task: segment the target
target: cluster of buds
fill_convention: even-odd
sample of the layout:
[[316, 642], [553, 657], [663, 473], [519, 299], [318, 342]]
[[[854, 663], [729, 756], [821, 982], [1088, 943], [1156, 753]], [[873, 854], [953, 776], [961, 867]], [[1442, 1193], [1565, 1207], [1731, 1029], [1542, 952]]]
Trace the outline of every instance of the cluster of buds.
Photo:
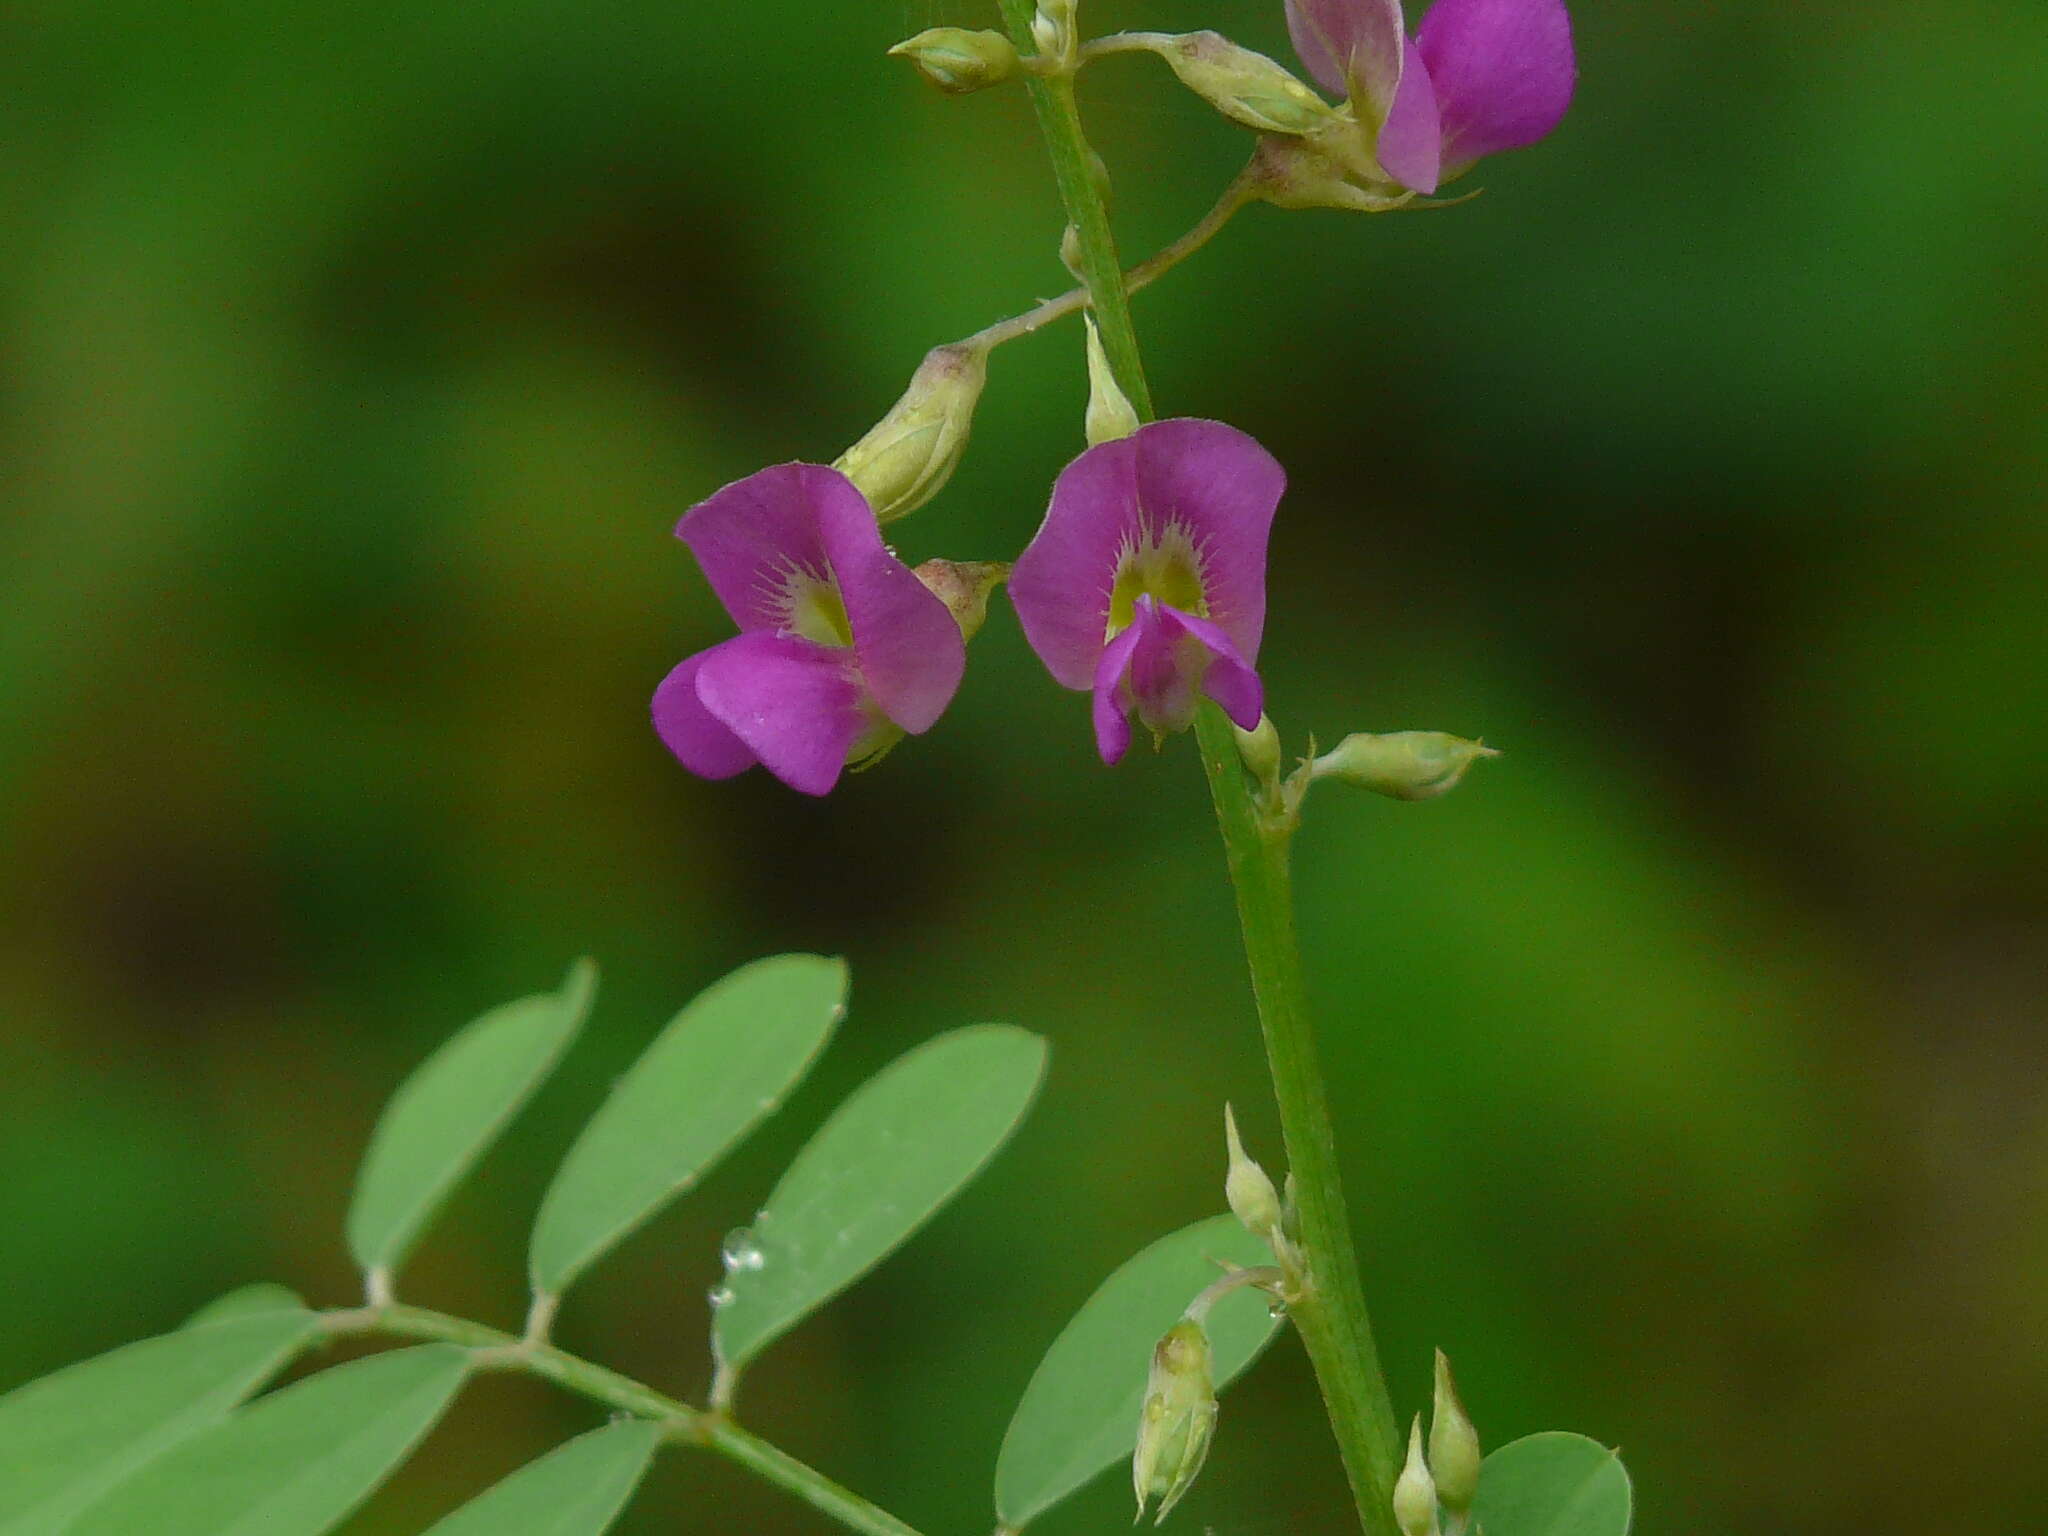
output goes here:
[[1478, 1487], [1482, 1457], [1479, 1438], [1458, 1396], [1447, 1358], [1441, 1350], [1436, 1352], [1434, 1398], [1425, 1455], [1421, 1415], [1412, 1422], [1406, 1461], [1392, 1494], [1393, 1513], [1402, 1536], [1466, 1536]]

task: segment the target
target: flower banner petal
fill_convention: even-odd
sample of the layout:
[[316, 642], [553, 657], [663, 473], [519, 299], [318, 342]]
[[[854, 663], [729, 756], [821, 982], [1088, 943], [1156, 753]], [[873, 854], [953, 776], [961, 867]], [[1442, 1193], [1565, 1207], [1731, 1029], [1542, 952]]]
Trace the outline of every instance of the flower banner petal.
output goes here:
[[786, 579], [801, 571], [821, 580], [829, 577], [829, 558], [819, 534], [818, 504], [844, 477], [824, 466], [791, 463], [764, 469], [723, 488], [685, 514], [675, 532], [692, 550], [714, 591], [742, 631], [777, 630], [784, 624]]
[[1126, 441], [1137, 446], [1136, 490], [1145, 523], [1178, 523], [1187, 531], [1200, 557], [1203, 598], [1209, 615], [1247, 659], [1256, 660], [1263, 632], [1267, 551], [1272, 522], [1286, 484], [1286, 474], [1275, 458], [1246, 433], [1220, 422], [1196, 419], [1174, 419], [1149, 425]]
[[914, 734], [928, 730], [950, 703], [965, 671], [965, 642], [958, 623], [946, 606], [884, 543], [875, 516], [857, 487], [835, 471], [825, 471], [837, 483], [813, 483], [820, 539], [837, 582], [864, 682], [880, 708], [896, 725]]
[[1105, 640], [1112, 587], [1121, 551], [1138, 534], [1137, 441], [1152, 428], [1142, 428], [1138, 434], [1090, 448], [1067, 466], [1056, 482], [1048, 512], [1037, 534], [1016, 562], [1007, 586], [1011, 601], [1032, 648], [1062, 687], [1078, 690], [1092, 688]]

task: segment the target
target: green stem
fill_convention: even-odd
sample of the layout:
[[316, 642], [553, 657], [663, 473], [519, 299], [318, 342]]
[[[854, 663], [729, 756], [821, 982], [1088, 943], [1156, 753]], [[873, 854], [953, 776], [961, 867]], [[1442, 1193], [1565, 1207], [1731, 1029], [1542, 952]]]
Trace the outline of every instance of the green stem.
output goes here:
[[[1226, 189], [1206, 215], [1181, 236], [1126, 272], [1124, 279], [1126, 294], [1135, 294], [1165, 275], [1212, 240], [1239, 211], [1257, 199], [1260, 181], [1256, 159]], [[1078, 288], [987, 327], [957, 343], [964, 347], [995, 347], [1020, 338], [1089, 305], [1089, 289]]]
[[914, 1528], [719, 1414], [710, 1413], [667, 1397], [632, 1379], [549, 1345], [518, 1337], [478, 1323], [413, 1306], [392, 1304], [322, 1314], [325, 1331], [332, 1337], [359, 1336], [427, 1340], [455, 1344], [477, 1351], [478, 1368], [516, 1371], [535, 1376], [607, 1407], [661, 1424], [676, 1443], [705, 1447], [744, 1467], [864, 1536], [920, 1536]]
[[[1291, 829], [1285, 816], [1262, 816], [1253, 803], [1229, 723], [1213, 705], [1204, 703], [1196, 727], [1233, 884], [1297, 1200], [1308, 1282], [1290, 1312], [1313, 1363], [1363, 1527], [1370, 1536], [1397, 1536], [1390, 1502], [1397, 1469], [1399, 1431], [1375, 1349], [1344, 1205], [1335, 1142], [1295, 936], [1288, 848]], [[1031, 90], [1069, 220], [1077, 230], [1082, 272], [1112, 370], [1142, 420], [1154, 419], [1122, 272], [1068, 72], [1032, 79]], [[1019, 48], [1031, 49], [1032, 0], [1001, 0], [1005, 18]]]
[[1263, 812], [1250, 793], [1230, 723], [1213, 704], [1204, 703], [1197, 718], [1197, 735], [1231, 875], [1295, 1192], [1308, 1281], [1290, 1314], [1312, 1359], [1365, 1530], [1376, 1536], [1396, 1536], [1390, 1499], [1399, 1464], [1400, 1429], [1377, 1357], [1345, 1207], [1332, 1123], [1296, 939], [1290, 864], [1291, 815]]
[[[1027, 80], [1064, 206], [1076, 232], [1083, 277], [1113, 375], [1143, 421], [1155, 415], [1129, 307], [1128, 296], [1105, 203], [1096, 176], [1096, 158], [1083, 133], [1071, 72], [1061, 71]], [[1004, 17], [1016, 46], [1028, 53], [1036, 48], [1031, 34], [1034, 0], [1001, 0]]]

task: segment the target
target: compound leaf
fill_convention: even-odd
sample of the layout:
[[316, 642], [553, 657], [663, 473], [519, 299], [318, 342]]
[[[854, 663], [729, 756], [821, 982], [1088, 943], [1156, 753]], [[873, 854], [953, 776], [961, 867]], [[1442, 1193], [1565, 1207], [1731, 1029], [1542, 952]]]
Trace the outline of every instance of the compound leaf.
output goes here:
[[317, 1319], [302, 1309], [221, 1319], [122, 1347], [17, 1389], [0, 1400], [0, 1536], [56, 1536], [78, 1512], [157, 1457], [225, 1419], [233, 1407], [282, 1368], [317, 1333]]
[[158, 1458], [87, 1511], [65, 1536], [323, 1536], [366, 1500], [437, 1422], [462, 1385], [471, 1364], [468, 1350], [435, 1343], [374, 1356], [330, 1369], [259, 1400]]
[[[1001, 1523], [1015, 1531], [1133, 1452], [1153, 1348], [1200, 1292], [1221, 1276], [1220, 1261], [1248, 1268], [1273, 1262], [1266, 1245], [1229, 1216], [1218, 1216], [1179, 1230], [1150, 1244], [1106, 1279], [1054, 1341], [1025, 1390], [1004, 1439], [996, 1468], [995, 1499]], [[1264, 1294], [1249, 1287], [1221, 1299], [1208, 1317], [1218, 1389], [1250, 1365], [1278, 1328]]]
[[805, 1146], [765, 1204], [751, 1232], [735, 1234], [726, 1246], [727, 1281], [715, 1295], [714, 1346], [724, 1374], [736, 1373], [765, 1346], [878, 1263], [909, 1237], [980, 1170], [1005, 1141], [1030, 1105], [1045, 1069], [1046, 1045], [1039, 1037], [1007, 1025], [983, 1025], [950, 1032], [907, 1053], [855, 1091]]
[[646, 1472], [663, 1435], [659, 1427], [648, 1421], [620, 1422], [579, 1437], [516, 1472], [435, 1525], [425, 1536], [599, 1536], [610, 1528]]
[[1544, 1432], [1513, 1441], [1485, 1457], [1474, 1506], [1475, 1519], [1489, 1536], [1626, 1536], [1632, 1520], [1632, 1483], [1617, 1453], [1586, 1437], [1566, 1432]]
[[705, 991], [675, 1017], [613, 1090], [571, 1149], [543, 1201], [531, 1243], [530, 1268], [535, 1290], [557, 1296], [592, 1263], [696, 1182], [733, 1146], [777, 1108], [810, 1067], [843, 1014], [848, 982], [843, 961], [794, 953], [745, 965]]
[[596, 985], [595, 966], [584, 960], [572, 968], [560, 990], [508, 1003], [482, 1016], [440, 1047], [397, 1091], [379, 1122], [359, 1174], [347, 1228], [349, 1252], [364, 1270], [395, 1270], [461, 1178], [473, 1167], [552, 1071], [586, 1018]]

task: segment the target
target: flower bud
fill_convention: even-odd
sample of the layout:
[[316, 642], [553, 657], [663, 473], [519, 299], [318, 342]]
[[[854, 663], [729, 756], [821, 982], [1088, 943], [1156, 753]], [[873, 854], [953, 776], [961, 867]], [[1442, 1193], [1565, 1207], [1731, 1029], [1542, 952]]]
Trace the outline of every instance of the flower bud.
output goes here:
[[1137, 431], [1141, 423], [1136, 411], [1118, 383], [1108, 362], [1094, 316], [1085, 314], [1087, 355], [1090, 395], [1084, 422], [1087, 441], [1091, 447], [1126, 437]]
[[890, 48], [890, 55], [908, 58], [931, 83], [951, 94], [966, 94], [1006, 81], [1016, 73], [1020, 62], [1017, 50], [1007, 37], [996, 31], [941, 27], [928, 29]]
[[988, 599], [994, 588], [1008, 577], [1011, 566], [1001, 562], [957, 562], [934, 558], [914, 568], [912, 573], [947, 606], [959, 625], [964, 639], [972, 639], [985, 622]]
[[1228, 1159], [1226, 1179], [1226, 1196], [1229, 1207], [1248, 1231], [1271, 1242], [1280, 1234], [1282, 1211], [1279, 1195], [1272, 1181], [1259, 1164], [1249, 1158], [1242, 1145], [1231, 1107], [1226, 1103], [1225, 1124]]
[[1077, 0], [1039, 0], [1030, 28], [1034, 44], [1041, 58], [1064, 68], [1071, 66], [1078, 51]]
[[1429, 1468], [1424, 1458], [1421, 1420], [1418, 1414], [1412, 1424], [1406, 1463], [1394, 1486], [1392, 1502], [1396, 1523], [1403, 1536], [1439, 1536], [1437, 1494]]
[[880, 522], [885, 524], [924, 505], [943, 488], [962, 458], [987, 372], [987, 348], [962, 343], [937, 347], [926, 356], [902, 397], [876, 426], [834, 463], [865, 495]]
[[1439, 1501], [1456, 1515], [1469, 1509], [1477, 1492], [1482, 1456], [1478, 1435], [1460, 1401], [1446, 1355], [1439, 1349], [1435, 1357], [1435, 1381], [1433, 1411], [1428, 1446], [1429, 1463]]
[[1346, 737], [1334, 750], [1316, 759], [1311, 769], [1315, 780], [1334, 777], [1394, 798], [1411, 801], [1427, 800], [1446, 793], [1457, 785], [1474, 761], [1501, 755], [1484, 744], [1437, 732], [1408, 731], [1376, 735], [1360, 733]]
[[1338, 112], [1331, 128], [1310, 138], [1269, 135], [1260, 142], [1254, 190], [1261, 199], [1283, 209], [1295, 210], [1327, 208], [1372, 213], [1393, 211], [1412, 205], [1416, 195], [1385, 182], [1359, 136], [1357, 125]]
[[1270, 58], [1237, 45], [1216, 32], [1204, 30], [1181, 35], [1157, 50], [1185, 85], [1232, 121], [1262, 133], [1292, 136], [1312, 133], [1328, 125], [1337, 114], [1317, 93]]
[[1270, 784], [1277, 778], [1282, 760], [1282, 748], [1278, 732], [1269, 716], [1262, 714], [1255, 729], [1248, 732], [1233, 726], [1232, 730], [1245, 766], [1261, 784]]
[[1154, 1523], [1161, 1523], [1197, 1477], [1208, 1452], [1217, 1413], [1210, 1341], [1201, 1323], [1183, 1317], [1156, 1345], [1141, 1410], [1137, 1444], [1133, 1459], [1133, 1476], [1140, 1520], [1151, 1496], [1162, 1498]]

